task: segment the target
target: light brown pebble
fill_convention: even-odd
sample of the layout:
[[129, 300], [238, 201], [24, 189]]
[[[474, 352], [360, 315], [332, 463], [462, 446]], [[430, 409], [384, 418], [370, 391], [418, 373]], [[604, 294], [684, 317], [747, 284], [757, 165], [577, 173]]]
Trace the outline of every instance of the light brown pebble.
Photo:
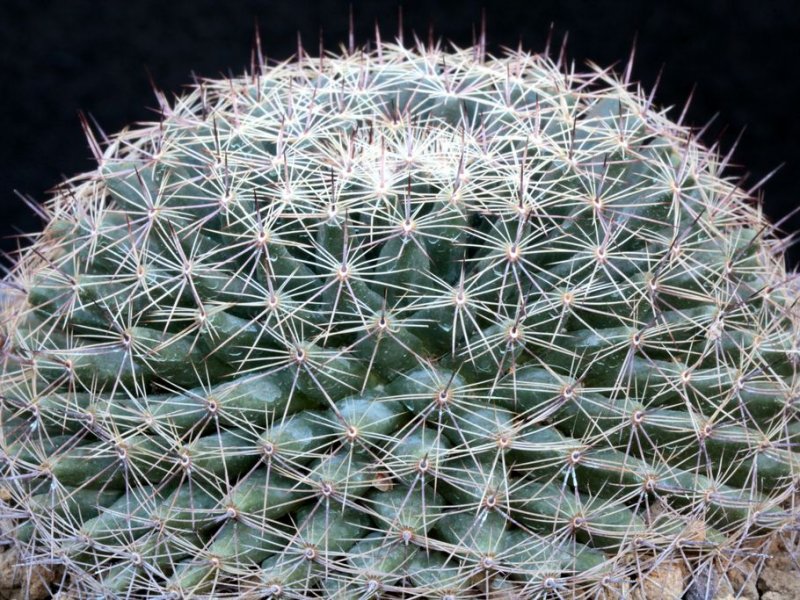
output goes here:
[[619, 584], [612, 586], [606, 586], [603, 592], [602, 600], [626, 600], [631, 597], [629, 584], [625, 583], [623, 584]]
[[777, 556], [768, 560], [758, 579], [757, 588], [762, 593], [761, 600], [795, 600], [800, 599], [800, 573], [787, 552], [780, 552]]
[[18, 552], [12, 547], [6, 547], [0, 554], [0, 600], [44, 600], [51, 597], [50, 584], [55, 580], [55, 574], [50, 570], [41, 566], [34, 566], [28, 574], [18, 566]]
[[636, 588], [631, 597], [632, 600], [680, 600], [684, 592], [684, 584], [686, 576], [686, 569], [683, 563], [678, 561], [661, 563], [657, 568], [647, 574], [642, 583]]
[[[726, 593], [736, 598], [740, 598], [749, 600], [758, 599], [759, 595], [756, 585], [757, 578], [755, 574], [753, 565], [749, 563], [745, 564], [727, 571], [727, 578], [721, 581], [720, 594]], [[720, 600], [725, 600], [725, 596], [723, 595]]]
[[711, 600], [758, 600], [758, 593], [755, 589], [754, 583], [751, 581], [749, 586], [745, 586], [745, 590], [740, 586], [734, 586], [727, 580], [721, 580], [719, 587]]

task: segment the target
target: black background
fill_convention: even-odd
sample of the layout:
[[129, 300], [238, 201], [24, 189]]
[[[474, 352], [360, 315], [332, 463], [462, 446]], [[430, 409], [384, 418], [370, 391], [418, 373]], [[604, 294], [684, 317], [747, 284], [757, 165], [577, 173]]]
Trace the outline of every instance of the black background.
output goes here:
[[[347, 40], [349, 3], [340, 1], [196, 0], [81, 1], [0, 0], [0, 234], [3, 251], [13, 251], [20, 242], [14, 233], [36, 231], [40, 226], [33, 212], [15, 195], [14, 189], [40, 202], [63, 177], [93, 168], [90, 153], [81, 129], [77, 111], [92, 115], [104, 130], [111, 133], [130, 123], [155, 118], [150, 77], [160, 89], [178, 93], [193, 73], [206, 76], [241, 72], [248, 64], [257, 20], [265, 53], [272, 59], [288, 59], [296, 49], [298, 31], [310, 53], [316, 56], [321, 27], [325, 46], [331, 50]], [[502, 45], [522, 45], [535, 52], [543, 49], [552, 23], [556, 51], [568, 31], [567, 57], [580, 68], [587, 59], [606, 66], [616, 62], [621, 71], [636, 38], [636, 55], [633, 74], [649, 91], [664, 66], [655, 101], [661, 106], [675, 106], [671, 115], [676, 118], [695, 84], [696, 88], [686, 122], [699, 128], [717, 116], [702, 138], [708, 146], [718, 139], [726, 152], [746, 126], [733, 158], [738, 166], [731, 174], [750, 173], [747, 182], [752, 186], [782, 163], [786, 163], [762, 188], [765, 212], [776, 222], [800, 204], [800, 74], [800, 11], [790, 2], [702, 0], [655, 3], [639, 2], [529, 0], [517, 3], [480, 1], [438, 2], [403, 2], [406, 41], [414, 30], [426, 38], [431, 24], [436, 35], [467, 46], [485, 7], [489, 49], [498, 52]], [[372, 38], [376, 19], [386, 40], [396, 36], [399, 5], [392, 0], [352, 2], [356, 43]], [[800, 215], [785, 222], [785, 231], [800, 231]], [[796, 266], [800, 252], [793, 246], [790, 261]]]

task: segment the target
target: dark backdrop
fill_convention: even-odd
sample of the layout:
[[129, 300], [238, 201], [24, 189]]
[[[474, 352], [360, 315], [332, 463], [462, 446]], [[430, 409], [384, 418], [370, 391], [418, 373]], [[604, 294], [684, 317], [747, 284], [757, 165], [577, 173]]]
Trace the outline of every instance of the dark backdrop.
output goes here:
[[[259, 23], [264, 51], [272, 59], [286, 59], [295, 51], [298, 31], [308, 48], [316, 51], [321, 27], [326, 47], [333, 48], [348, 38], [348, 1], [270, 0], [124, 0], [0, 0], [0, 234], [3, 251], [11, 251], [19, 244], [13, 233], [35, 231], [39, 226], [33, 212], [15, 195], [14, 189], [40, 202], [61, 178], [93, 167], [77, 113], [90, 113], [104, 130], [112, 132], [132, 122], [153, 118], [156, 103], [149, 82], [174, 93], [195, 73], [207, 76], [239, 71], [249, 63], [255, 22]], [[579, 65], [589, 59], [606, 66], [618, 60], [621, 68], [637, 38], [633, 76], [650, 89], [663, 65], [664, 69], [656, 101], [662, 106], [676, 105], [675, 117], [696, 84], [687, 122], [700, 128], [717, 115], [703, 138], [709, 145], [719, 138], [726, 151], [746, 126], [733, 158], [753, 185], [782, 163], [786, 164], [762, 187], [765, 212], [776, 222], [800, 204], [800, 84], [800, 12], [789, 2], [713, 0], [642, 2], [527, 0], [520, 2], [473, 0], [417, 2], [402, 2], [406, 37], [414, 30], [425, 36], [431, 24], [435, 33], [463, 45], [471, 41], [473, 28], [485, 6], [490, 50], [522, 42], [529, 50], [542, 50], [552, 22], [556, 48], [568, 31], [567, 56]], [[385, 39], [396, 35], [398, 3], [392, 0], [352, 2], [356, 42], [370, 39], [377, 18]], [[786, 231], [800, 231], [800, 216], [785, 222]], [[795, 265], [800, 255], [796, 246], [790, 255]]]

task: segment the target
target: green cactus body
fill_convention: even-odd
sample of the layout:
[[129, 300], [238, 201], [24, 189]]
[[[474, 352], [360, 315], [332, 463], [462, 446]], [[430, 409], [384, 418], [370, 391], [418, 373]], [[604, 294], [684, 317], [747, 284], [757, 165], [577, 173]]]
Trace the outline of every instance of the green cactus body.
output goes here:
[[713, 556], [756, 555], [796, 521], [798, 411], [800, 315], [773, 232], [748, 197], [722, 174], [724, 161], [605, 70], [564, 74], [549, 58], [517, 51], [488, 59], [477, 49], [406, 48], [379, 42], [374, 50], [295, 61], [228, 80], [205, 80], [165, 108], [161, 122], [127, 130], [110, 140], [95, 171], [69, 181], [44, 208], [52, 221], [9, 273], [2, 303], [0, 463], [13, 542], [32, 565], [48, 557], [64, 567], [63, 589], [82, 598], [250, 597], [295, 598], [601, 598], [640, 586], [660, 564], [678, 558], [692, 568]]

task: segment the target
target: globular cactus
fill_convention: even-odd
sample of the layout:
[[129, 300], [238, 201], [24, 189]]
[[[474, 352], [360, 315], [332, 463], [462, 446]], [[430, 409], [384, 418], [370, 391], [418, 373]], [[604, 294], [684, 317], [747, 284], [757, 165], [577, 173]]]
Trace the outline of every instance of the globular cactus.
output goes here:
[[710, 598], [719, 576], [797, 526], [796, 488], [800, 457], [791, 450], [798, 433], [798, 307], [774, 233], [753, 200], [726, 172], [728, 157], [703, 146], [629, 81], [596, 67], [579, 74], [542, 55], [514, 51], [488, 58], [482, 48], [409, 47], [379, 41], [372, 47], [256, 68], [239, 78], [201, 81], [171, 103], [161, 97], [162, 119], [120, 132], [102, 146], [90, 137], [99, 167], [66, 183], [44, 209], [49, 222], [6, 278], [2, 314], [2, 473], [6, 494], [2, 509], [23, 573], [45, 564], [60, 574], [60, 590], [82, 598], [628, 598], [651, 585], [664, 565], [680, 563], [686, 586]]

